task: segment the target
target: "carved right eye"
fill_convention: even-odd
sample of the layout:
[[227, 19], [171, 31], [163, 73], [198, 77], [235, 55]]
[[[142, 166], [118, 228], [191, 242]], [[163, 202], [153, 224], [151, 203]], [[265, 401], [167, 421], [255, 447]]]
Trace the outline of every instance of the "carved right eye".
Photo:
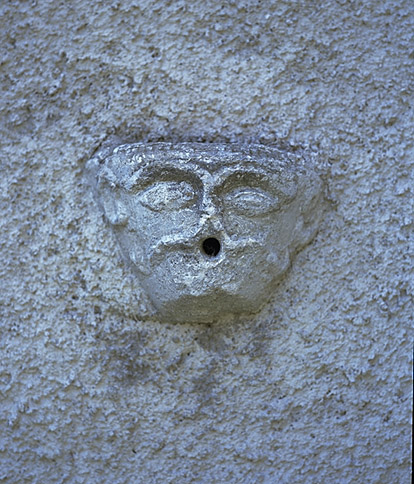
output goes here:
[[170, 210], [170, 211], [179, 210], [191, 206], [195, 201], [196, 195], [192, 186], [186, 182], [166, 182], [161, 181], [154, 184], [140, 194], [139, 199], [142, 205], [153, 211], [157, 211]]
[[278, 209], [279, 207], [279, 202], [278, 198], [258, 189], [252, 188], [240, 188], [227, 194], [224, 199], [225, 207], [240, 215], [251, 216], [253, 217], [267, 214]]

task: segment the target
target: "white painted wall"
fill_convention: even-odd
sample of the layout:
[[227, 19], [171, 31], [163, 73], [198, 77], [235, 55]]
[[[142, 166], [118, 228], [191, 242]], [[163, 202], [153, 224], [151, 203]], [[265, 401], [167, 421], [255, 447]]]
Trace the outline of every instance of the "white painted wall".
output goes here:
[[[39, 0], [35, 2], [2, 2], [0, 21], [1, 196], [0, 391], [0, 482], [14, 483], [407, 483], [410, 475], [411, 370], [413, 331], [413, 165], [414, 5], [409, 1], [167, 1], [62, 2]], [[232, 320], [220, 325], [169, 325], [145, 320], [145, 304], [93, 202], [82, 176], [84, 164], [101, 142], [111, 132], [135, 140], [292, 142], [312, 145], [331, 166], [331, 191], [338, 204], [327, 214], [317, 239], [300, 254], [267, 309], [251, 320]]]

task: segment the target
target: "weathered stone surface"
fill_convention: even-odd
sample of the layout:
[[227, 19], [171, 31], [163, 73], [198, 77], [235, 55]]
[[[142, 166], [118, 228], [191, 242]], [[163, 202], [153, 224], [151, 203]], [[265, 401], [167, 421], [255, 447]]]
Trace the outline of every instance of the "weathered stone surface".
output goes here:
[[[241, 484], [410, 483], [412, 405], [414, 149], [414, 21], [412, 0], [238, 1], [141, 0], [96, 2], [39, 0], [32, 2], [0, 2], [0, 151], [0, 252], [0, 480], [7, 483], [166, 484]], [[169, 324], [153, 319], [140, 283], [120, 259], [117, 241], [96, 208], [84, 176], [85, 163], [111, 133], [130, 143], [167, 141], [280, 145], [308, 147], [329, 164], [329, 187], [337, 204], [322, 217], [316, 237], [296, 255], [268, 306], [254, 316], [232, 315], [214, 324]]]
[[294, 253], [313, 238], [320, 222], [323, 206], [323, 184], [312, 158], [301, 153], [254, 144], [164, 143], [125, 144], [109, 150], [107, 146], [88, 162], [87, 171], [96, 199], [116, 234], [126, 262], [139, 278], [156, 308], [158, 317], [167, 322], [211, 322], [231, 314], [256, 312], [272, 297], [276, 285], [289, 266]]

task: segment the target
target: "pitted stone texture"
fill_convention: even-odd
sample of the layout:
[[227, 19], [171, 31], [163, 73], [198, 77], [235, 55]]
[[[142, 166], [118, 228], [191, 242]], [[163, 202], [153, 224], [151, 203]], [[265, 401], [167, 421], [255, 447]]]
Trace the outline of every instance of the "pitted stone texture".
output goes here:
[[137, 143], [103, 148], [87, 163], [87, 171], [96, 199], [115, 233], [126, 262], [138, 277], [152, 302], [161, 320], [171, 322], [211, 322], [229, 314], [257, 312], [269, 300], [276, 286], [290, 265], [293, 254], [315, 236], [323, 210], [323, 183], [313, 158], [301, 152], [254, 144], [160, 143]]

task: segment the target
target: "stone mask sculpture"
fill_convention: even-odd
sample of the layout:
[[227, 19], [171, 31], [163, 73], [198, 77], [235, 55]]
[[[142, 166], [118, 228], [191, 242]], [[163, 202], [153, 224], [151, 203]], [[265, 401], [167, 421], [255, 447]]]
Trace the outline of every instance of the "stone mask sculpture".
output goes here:
[[230, 313], [255, 313], [270, 299], [275, 287], [290, 265], [292, 255], [314, 237], [322, 213], [323, 185], [312, 161], [304, 159], [303, 154], [261, 145], [190, 143], [173, 143], [160, 142], [126, 144], [101, 150], [87, 163], [87, 172], [97, 201], [115, 233], [126, 263], [138, 277], [154, 306], [160, 320], [168, 322], [210, 322]]

